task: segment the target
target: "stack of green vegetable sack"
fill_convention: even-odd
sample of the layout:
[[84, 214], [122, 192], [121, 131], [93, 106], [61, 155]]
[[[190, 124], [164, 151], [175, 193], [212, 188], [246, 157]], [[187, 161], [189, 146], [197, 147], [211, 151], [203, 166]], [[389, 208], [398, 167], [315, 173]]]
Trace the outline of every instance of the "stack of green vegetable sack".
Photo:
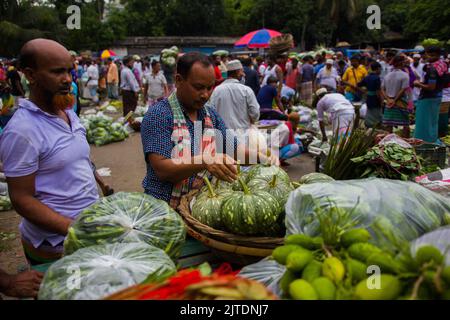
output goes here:
[[179, 51], [178, 47], [175, 46], [171, 47], [172, 48], [162, 50], [161, 55], [161, 60], [163, 64], [169, 67], [174, 67], [176, 63], [176, 60], [180, 51]]
[[86, 129], [87, 133], [87, 139], [90, 144], [94, 144], [97, 146], [102, 146], [113, 142], [117, 142], [125, 140], [129, 135], [127, 131], [124, 126], [120, 123], [113, 123], [111, 118], [101, 115], [94, 115], [92, 116], [87, 116], [82, 119], [82, 122]]
[[165, 202], [148, 195], [139, 193], [118, 193], [110, 197], [103, 198], [80, 214], [69, 230], [64, 246], [65, 255], [71, 254], [79, 249], [101, 244], [120, 243], [147, 243], [163, 250], [173, 259], [177, 259], [185, 240], [186, 231], [184, 223], [180, 216]]
[[279, 168], [265, 165], [253, 166], [247, 173], [238, 171], [239, 180], [233, 183], [218, 182], [214, 189], [208, 179], [205, 179], [206, 186], [198, 195], [192, 208], [192, 216], [199, 221], [216, 229], [225, 231], [240, 235], [257, 236], [281, 236], [284, 223], [284, 206], [290, 193], [293, 189], [286, 172]]
[[384, 300], [407, 299], [450, 299], [450, 267], [445, 268], [442, 255], [439, 250], [431, 246], [424, 246], [418, 250], [415, 258], [408, 254], [408, 250], [401, 250], [396, 255], [368, 242], [372, 237], [366, 229], [352, 229], [341, 234], [335, 244], [330, 245], [320, 237], [313, 238], [303, 235], [292, 235], [286, 238], [285, 245], [274, 250], [273, 257], [278, 263], [285, 265], [287, 269], [280, 283], [285, 298], [300, 300]]

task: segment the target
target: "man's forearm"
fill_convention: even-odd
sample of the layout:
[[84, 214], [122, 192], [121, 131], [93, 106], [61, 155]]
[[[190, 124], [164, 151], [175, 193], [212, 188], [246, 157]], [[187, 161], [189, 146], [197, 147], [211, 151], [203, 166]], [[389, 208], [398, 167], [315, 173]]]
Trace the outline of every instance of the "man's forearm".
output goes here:
[[206, 166], [202, 158], [203, 157], [196, 156], [191, 159], [191, 163], [177, 163], [171, 159], [162, 160], [161, 164], [159, 166], [155, 171], [159, 179], [163, 181], [169, 182], [175, 184], [180, 182], [206, 169]]
[[41, 202], [33, 197], [29, 196], [24, 196], [20, 199], [15, 199], [13, 196], [11, 199], [14, 206], [18, 214], [25, 218], [37, 226], [47, 231], [56, 233], [64, 236], [67, 235], [69, 226], [72, 222], [72, 220], [59, 214], [45, 205]]

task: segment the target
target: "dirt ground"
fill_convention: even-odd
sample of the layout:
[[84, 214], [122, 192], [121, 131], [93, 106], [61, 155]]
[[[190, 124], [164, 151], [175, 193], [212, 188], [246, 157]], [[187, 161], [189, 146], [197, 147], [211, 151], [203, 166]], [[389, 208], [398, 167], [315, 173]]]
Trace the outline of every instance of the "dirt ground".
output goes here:
[[[91, 156], [98, 169], [105, 168], [110, 168], [112, 176], [104, 178], [105, 182], [114, 188], [116, 192], [122, 191], [131, 192], [143, 192], [141, 185], [146, 171], [141, 141], [139, 133], [133, 133], [126, 141], [101, 147], [91, 146]], [[20, 222], [20, 218], [15, 211], [9, 211], [7, 212], [0, 212], [0, 268], [10, 273], [16, 273], [27, 269], [27, 264], [25, 259], [20, 241], [18, 226]], [[286, 169], [293, 180], [298, 180], [303, 175], [314, 171], [315, 167], [315, 162], [309, 154], [305, 154], [288, 162], [292, 165], [286, 168]]]

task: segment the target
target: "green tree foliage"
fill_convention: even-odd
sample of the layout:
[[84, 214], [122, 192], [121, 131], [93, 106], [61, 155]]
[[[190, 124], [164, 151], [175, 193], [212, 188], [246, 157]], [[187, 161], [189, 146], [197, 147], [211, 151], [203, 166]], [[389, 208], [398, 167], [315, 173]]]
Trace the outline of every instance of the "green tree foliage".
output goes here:
[[[248, 32], [265, 27], [293, 34], [297, 45], [305, 49], [312, 49], [318, 44], [332, 46], [338, 41], [346, 41], [354, 44], [373, 43], [383, 40], [383, 34], [388, 31], [399, 33], [412, 44], [419, 43], [426, 38], [436, 38], [442, 41], [446, 46], [450, 46], [450, 0], [406, 0], [402, 1], [382, 0], [188, 0], [122, 0], [123, 10], [113, 10], [104, 18], [105, 9], [109, 2], [105, 0], [94, 0], [89, 3], [77, 3], [72, 0], [1, 0], [0, 4], [0, 56], [16, 55], [20, 47], [27, 40], [38, 37], [52, 38], [61, 42], [69, 48], [77, 51], [85, 49], [100, 50], [109, 47], [117, 40], [129, 36], [240, 36]], [[382, 13], [382, 30], [368, 30], [366, 26], [367, 7], [373, 4], [380, 5]], [[67, 7], [75, 4], [81, 7], [81, 30], [68, 30], [65, 23], [68, 18]]]

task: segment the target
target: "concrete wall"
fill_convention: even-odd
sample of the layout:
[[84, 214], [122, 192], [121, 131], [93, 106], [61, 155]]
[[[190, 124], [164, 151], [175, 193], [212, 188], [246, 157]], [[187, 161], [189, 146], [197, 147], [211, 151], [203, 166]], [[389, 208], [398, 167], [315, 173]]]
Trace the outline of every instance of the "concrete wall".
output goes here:
[[140, 55], [159, 54], [164, 49], [173, 46], [177, 46], [185, 52], [198, 51], [208, 54], [221, 49], [229, 50], [233, 49], [235, 42], [239, 40], [238, 38], [222, 37], [130, 37], [114, 43], [114, 47], [126, 48], [128, 54], [136, 54]]

